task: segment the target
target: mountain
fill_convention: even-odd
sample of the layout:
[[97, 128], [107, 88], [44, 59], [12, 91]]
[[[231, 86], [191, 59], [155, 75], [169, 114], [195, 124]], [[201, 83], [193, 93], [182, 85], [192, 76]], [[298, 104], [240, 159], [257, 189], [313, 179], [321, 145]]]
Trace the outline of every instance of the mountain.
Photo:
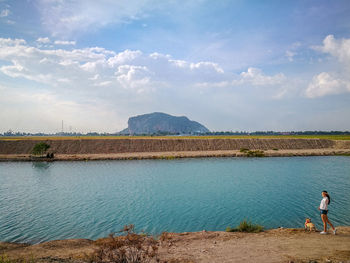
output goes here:
[[119, 133], [124, 134], [159, 134], [163, 133], [178, 134], [182, 134], [205, 133], [210, 131], [207, 128], [198, 122], [189, 120], [187, 117], [183, 116], [179, 117], [159, 112], [154, 113], [146, 114], [133, 117], [130, 117], [128, 121], [128, 127]]

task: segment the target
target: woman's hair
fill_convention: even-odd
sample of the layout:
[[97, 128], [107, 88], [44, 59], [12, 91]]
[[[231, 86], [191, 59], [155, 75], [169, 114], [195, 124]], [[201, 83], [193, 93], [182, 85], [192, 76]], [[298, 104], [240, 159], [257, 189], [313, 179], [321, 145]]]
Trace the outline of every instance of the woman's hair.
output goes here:
[[328, 199], [328, 203], [329, 205], [331, 200], [329, 195], [327, 192], [327, 191], [323, 190], [325, 191], [321, 191], [324, 192]]

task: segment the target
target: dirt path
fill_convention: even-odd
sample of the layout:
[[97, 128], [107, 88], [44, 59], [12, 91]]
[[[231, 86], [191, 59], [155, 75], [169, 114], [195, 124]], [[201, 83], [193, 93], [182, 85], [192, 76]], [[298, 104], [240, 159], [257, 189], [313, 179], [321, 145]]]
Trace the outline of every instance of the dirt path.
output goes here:
[[304, 230], [296, 229], [276, 229], [257, 234], [214, 232], [204, 232], [184, 234], [173, 234], [173, 237], [165, 244], [161, 250], [161, 257], [169, 259], [174, 258], [180, 258], [184, 261], [195, 262], [271, 262], [308, 262], [314, 260], [318, 262], [335, 262], [346, 261], [350, 262], [350, 227], [339, 229], [339, 235], [321, 235], [318, 233], [305, 233]]
[[[217, 262], [221, 263], [230, 262], [308, 262], [350, 262], [350, 227], [339, 227], [337, 235], [322, 235], [314, 232], [310, 233], [300, 229], [279, 229], [269, 230], [259, 234], [247, 233], [207, 232], [175, 233], [169, 233], [164, 241], [159, 241], [159, 258], [168, 262], [204, 262]], [[84, 255], [92, 252], [97, 247], [94, 241], [83, 239], [77, 239], [75, 240], [68, 240], [52, 241], [34, 245], [13, 244], [0, 242], [0, 255], [5, 254], [10, 258], [33, 258], [35, 262], [83, 262]]]
[[[41, 160], [56, 161], [103, 160], [117, 160], [140, 159], [163, 159], [184, 158], [207, 157], [245, 157], [247, 153], [243, 153], [238, 150], [218, 150], [216, 151], [184, 151], [162, 152], [142, 152], [120, 153], [94, 154], [56, 154], [54, 159], [36, 159], [37, 161]], [[263, 155], [266, 157], [301, 156], [345, 155], [350, 155], [350, 149], [337, 149], [332, 148], [328, 149], [305, 149], [283, 150], [267, 150], [263, 151]], [[0, 154], [0, 161], [30, 161], [32, 160], [29, 154]]]

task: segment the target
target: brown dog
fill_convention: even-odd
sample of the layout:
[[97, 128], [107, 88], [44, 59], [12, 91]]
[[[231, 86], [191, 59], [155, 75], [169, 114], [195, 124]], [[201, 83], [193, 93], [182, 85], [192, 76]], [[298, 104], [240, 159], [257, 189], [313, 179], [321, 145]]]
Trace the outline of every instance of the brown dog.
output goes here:
[[316, 228], [314, 224], [312, 223], [310, 218], [306, 218], [305, 225], [304, 223], [305, 229], [305, 231], [311, 231], [309, 232], [314, 231], [316, 232]]

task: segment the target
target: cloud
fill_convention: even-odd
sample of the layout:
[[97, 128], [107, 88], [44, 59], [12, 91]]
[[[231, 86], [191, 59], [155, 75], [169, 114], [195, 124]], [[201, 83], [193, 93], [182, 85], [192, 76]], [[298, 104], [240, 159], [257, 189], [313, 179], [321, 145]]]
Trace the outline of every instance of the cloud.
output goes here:
[[0, 38], [0, 47], [8, 47], [21, 45], [25, 45], [27, 42], [23, 39], [18, 39], [4, 38]]
[[[79, 107], [83, 108], [86, 114], [93, 108], [96, 112], [93, 116], [103, 115], [107, 112], [118, 119], [113, 129], [111, 124], [98, 129], [105, 132], [107, 128], [112, 132], [126, 127], [118, 124], [126, 122], [126, 118], [133, 114], [163, 110], [170, 113], [172, 108], [175, 112], [182, 108], [184, 114], [186, 106], [183, 101], [188, 101], [188, 106], [197, 103], [197, 107], [190, 112], [200, 114], [209, 106], [206, 102], [209, 98], [221, 96], [222, 100], [219, 104], [226, 105], [231, 103], [231, 98], [235, 93], [235, 89], [244, 89], [248, 94], [252, 87], [260, 89], [259, 93], [273, 95], [278, 89], [279, 85], [284, 85], [286, 78], [283, 74], [267, 75], [262, 70], [255, 68], [249, 68], [240, 74], [226, 72], [219, 64], [209, 61], [190, 61], [174, 59], [170, 54], [153, 53], [148, 54], [138, 50], [125, 50], [121, 52], [117, 52], [100, 47], [67, 49], [55, 47], [35, 46], [28, 44], [24, 39], [8, 39], [0, 38], [0, 60], [2, 64], [0, 72], [10, 78], [12, 82], [26, 83], [21, 85], [23, 94], [27, 94], [27, 103], [32, 100], [31, 105], [35, 104], [36, 98], [28, 96], [32, 94], [48, 93], [49, 101], [56, 101], [46, 105], [55, 109], [49, 110], [52, 114], [50, 118], [57, 118], [54, 114], [59, 114], [63, 105], [75, 105], [70, 107], [74, 113], [74, 119], [76, 123], [80, 123], [77, 111]], [[47, 38], [40, 38], [36, 41], [40, 43], [51, 41]], [[88, 119], [82, 127], [87, 127]], [[98, 110], [100, 105], [103, 112]], [[64, 119], [69, 119], [68, 114]]]
[[73, 34], [94, 30], [112, 23], [116, 24], [125, 23], [129, 21], [138, 19], [143, 16], [145, 11], [155, 7], [157, 2], [152, 0], [117, 0], [119, 1], [107, 0], [94, 1], [90, 0], [73, 0], [69, 1], [53, 0], [37, 0], [38, 11], [41, 15], [41, 19], [43, 24], [52, 35], [57, 36], [72, 36]]
[[326, 95], [339, 94], [347, 92], [350, 92], [350, 82], [345, 81], [342, 79], [338, 79], [326, 72], [323, 72], [319, 74], [315, 76], [314, 76], [312, 81], [308, 86], [305, 93], [307, 97], [312, 98], [325, 96]]
[[63, 41], [58, 40], [54, 41], [54, 44], [59, 45], [76, 45], [76, 42], [74, 41]]
[[328, 35], [323, 41], [323, 45], [321, 46], [314, 46], [313, 49], [314, 49], [321, 52], [329, 54], [334, 57], [338, 59], [339, 61], [348, 65], [349, 67], [350, 63], [350, 39], [335, 39], [334, 35]]
[[36, 40], [39, 44], [40, 43], [45, 44], [50, 43], [50, 39], [47, 37], [41, 37]]
[[346, 93], [350, 92], [350, 76], [349, 78], [350, 70], [350, 39], [337, 39], [332, 35], [328, 35], [323, 41], [323, 46], [317, 46], [311, 47], [315, 50], [329, 55], [337, 60], [338, 64], [337, 71], [331, 72], [323, 72], [314, 76], [312, 80], [309, 84], [305, 92], [305, 95], [310, 98], [322, 97], [322, 96]]
[[296, 55], [296, 52], [295, 52], [288, 50], [287, 49], [285, 56], [286, 54], [286, 56], [290, 62], [294, 61], [293, 57]]
[[[244, 87], [253, 86], [260, 87], [258, 86], [265, 87], [270, 87], [281, 86], [285, 85], [287, 79], [284, 74], [280, 73], [275, 75], [268, 75], [264, 74], [262, 70], [258, 68], [249, 67], [247, 70], [242, 72], [238, 75], [225, 75], [222, 79], [224, 80], [217, 82], [205, 82], [197, 83], [197, 87], [214, 87], [218, 88], [237, 87], [239, 86]], [[221, 69], [218, 73], [224, 73]]]
[[246, 83], [251, 84], [257, 86], [264, 86], [268, 85], [270, 86], [282, 84], [286, 79], [286, 77], [281, 73], [277, 74], [273, 76], [264, 75], [261, 69], [255, 68], [249, 67], [251, 68], [248, 68], [247, 72], [243, 72], [240, 74], [241, 78], [237, 83], [239, 84]]
[[10, 11], [9, 9], [3, 9], [0, 13], [0, 17], [5, 17], [9, 16], [11, 12]]
[[[224, 70], [216, 63], [206, 61], [192, 62], [173, 59], [170, 55], [165, 55], [157, 53], [145, 54], [139, 50], [127, 50], [118, 53], [99, 47], [68, 50], [62, 49], [46, 49], [43, 47], [36, 47], [28, 45], [24, 40], [14, 39], [0, 39], [0, 59], [10, 63], [1, 67], [0, 71], [9, 76], [15, 78], [23, 78], [50, 85], [51, 86], [60, 86], [63, 79], [73, 87], [84, 85], [87, 88], [97, 86], [113, 86], [114, 88], [152, 90], [151, 86], [158, 86], [163, 84], [180, 85], [192, 85], [200, 81], [205, 80], [213, 82], [225, 78]], [[39, 38], [36, 42], [47, 43], [50, 41], [48, 38]], [[261, 81], [267, 81], [269, 78], [263, 79], [262, 75], [254, 76]]]

